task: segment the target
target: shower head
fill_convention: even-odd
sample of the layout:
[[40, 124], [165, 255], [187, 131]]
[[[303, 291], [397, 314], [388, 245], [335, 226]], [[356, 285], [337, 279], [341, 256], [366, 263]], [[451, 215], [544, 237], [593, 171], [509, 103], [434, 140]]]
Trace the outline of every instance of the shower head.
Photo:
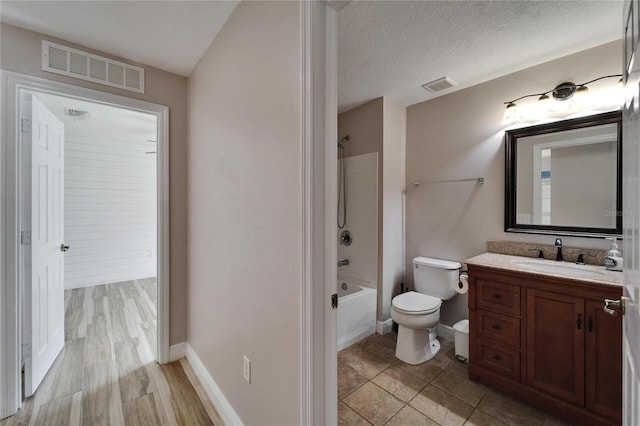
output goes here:
[[347, 134], [346, 136], [339, 140], [338, 145], [339, 148], [343, 148], [345, 142], [350, 140], [350, 135]]

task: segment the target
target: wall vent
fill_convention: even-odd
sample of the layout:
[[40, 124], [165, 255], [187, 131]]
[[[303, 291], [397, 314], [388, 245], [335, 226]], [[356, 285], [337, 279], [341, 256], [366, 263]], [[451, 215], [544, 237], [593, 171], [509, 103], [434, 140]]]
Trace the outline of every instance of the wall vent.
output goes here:
[[42, 45], [42, 70], [54, 73], [123, 89], [140, 93], [144, 93], [144, 69], [139, 67], [96, 55], [43, 40]]
[[455, 81], [448, 77], [443, 77], [436, 80], [423, 84], [422, 87], [428, 91], [434, 93], [439, 92], [457, 85]]

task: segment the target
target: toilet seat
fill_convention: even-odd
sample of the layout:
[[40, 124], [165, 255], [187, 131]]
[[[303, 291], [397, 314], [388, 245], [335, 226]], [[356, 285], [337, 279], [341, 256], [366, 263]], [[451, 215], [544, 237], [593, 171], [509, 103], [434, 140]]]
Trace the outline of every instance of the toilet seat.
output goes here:
[[438, 311], [442, 302], [440, 299], [427, 295], [412, 291], [398, 295], [392, 299], [392, 307], [398, 312], [411, 315], [429, 314]]

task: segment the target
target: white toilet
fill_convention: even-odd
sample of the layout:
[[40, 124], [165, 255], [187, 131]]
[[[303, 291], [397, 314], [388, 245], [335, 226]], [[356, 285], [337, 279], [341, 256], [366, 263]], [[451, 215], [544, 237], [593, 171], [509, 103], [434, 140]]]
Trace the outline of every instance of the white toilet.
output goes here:
[[396, 357], [409, 364], [420, 364], [434, 357], [440, 351], [440, 344], [437, 338], [436, 326], [438, 325], [442, 300], [447, 300], [456, 295], [455, 286], [458, 282], [461, 264], [457, 262], [424, 257], [415, 257], [413, 261], [414, 291], [407, 292], [394, 297], [392, 301], [391, 317], [399, 326], [396, 348]]

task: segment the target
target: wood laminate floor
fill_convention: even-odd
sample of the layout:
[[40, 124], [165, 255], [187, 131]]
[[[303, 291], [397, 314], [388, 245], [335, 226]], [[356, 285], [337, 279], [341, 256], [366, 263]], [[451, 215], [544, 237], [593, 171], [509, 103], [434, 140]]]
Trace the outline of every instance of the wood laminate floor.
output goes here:
[[33, 396], [27, 399], [18, 414], [0, 422], [0, 426], [55, 425], [74, 425], [107, 426], [204, 425], [223, 424], [198, 382], [188, 362], [184, 360], [161, 366], [156, 363], [156, 279], [150, 278], [65, 291], [65, 347]]

